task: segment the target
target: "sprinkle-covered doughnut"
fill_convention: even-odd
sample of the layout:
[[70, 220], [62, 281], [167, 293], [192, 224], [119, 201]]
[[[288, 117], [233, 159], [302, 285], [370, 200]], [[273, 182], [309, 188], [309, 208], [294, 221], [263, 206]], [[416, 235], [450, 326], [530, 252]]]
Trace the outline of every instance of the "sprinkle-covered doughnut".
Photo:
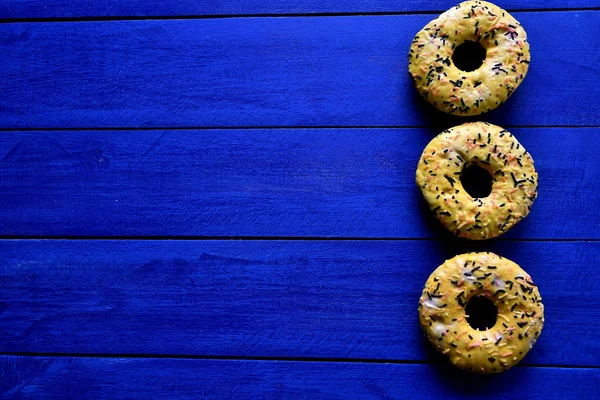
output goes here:
[[[495, 373], [508, 369], [519, 362], [533, 346], [541, 333], [544, 322], [544, 307], [537, 287], [526, 272], [513, 262], [492, 253], [469, 253], [457, 256], [447, 261], [433, 272], [427, 281], [418, 305], [420, 321], [426, 336], [436, 349], [446, 355], [452, 364], [462, 369], [480, 373]], [[497, 309], [497, 316], [495, 324], [487, 330], [477, 330], [472, 328], [464, 309], [471, 299], [481, 296], [491, 300]]]
[[[414, 38], [409, 53], [409, 73], [419, 93], [431, 104], [444, 112], [464, 116], [477, 115], [494, 109], [504, 102], [517, 88], [523, 80], [527, 72], [530, 60], [529, 46], [524, 29], [509, 13], [491, 3], [483, 1], [465, 1], [445, 12], [425, 26]], [[453, 57], [456, 48], [466, 42], [482, 51], [484, 60], [480, 67], [472, 71], [463, 71], [456, 66]]]
[[[422, 153], [416, 172], [416, 182], [429, 206], [441, 223], [456, 236], [477, 240], [493, 238], [507, 231], [519, 221], [527, 216], [537, 195], [538, 176], [531, 156], [511, 133], [497, 126], [484, 122], [477, 122], [464, 124], [443, 131], [430, 142]], [[473, 198], [466, 191], [461, 182], [461, 175], [464, 169], [475, 165], [489, 172], [493, 181], [490, 195], [482, 198]]]

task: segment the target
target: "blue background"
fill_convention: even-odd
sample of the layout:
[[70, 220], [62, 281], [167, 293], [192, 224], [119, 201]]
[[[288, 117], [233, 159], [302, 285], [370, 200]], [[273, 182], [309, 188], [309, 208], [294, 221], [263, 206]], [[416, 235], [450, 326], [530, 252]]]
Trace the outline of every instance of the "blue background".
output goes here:
[[[597, 144], [600, 138], [600, 1], [501, 1], [527, 30], [532, 52], [531, 71], [511, 99], [487, 116], [463, 119], [441, 114], [419, 99], [407, 75], [407, 53], [413, 37], [427, 22], [454, 3], [444, 0], [356, 0], [170, 1], [4, 0], [0, 5], [0, 388], [2, 398], [430, 398], [595, 399], [600, 387], [600, 304], [596, 288], [600, 241], [600, 162]], [[493, 251], [522, 265], [538, 284], [546, 307], [546, 324], [539, 342], [518, 366], [497, 376], [477, 376], [456, 371], [430, 349], [419, 328], [416, 305], [426, 278], [444, 260], [465, 251]], [[540, 178], [539, 195], [528, 218], [500, 238], [482, 243], [453, 240], [429, 214], [413, 178], [424, 145], [439, 131], [470, 119], [494, 122], [513, 132], [533, 156]]]

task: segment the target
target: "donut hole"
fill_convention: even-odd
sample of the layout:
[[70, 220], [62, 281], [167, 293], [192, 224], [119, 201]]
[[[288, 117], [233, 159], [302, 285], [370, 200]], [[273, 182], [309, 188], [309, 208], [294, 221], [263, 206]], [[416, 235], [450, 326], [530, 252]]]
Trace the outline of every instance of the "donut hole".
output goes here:
[[455, 66], [459, 69], [466, 72], [473, 71], [481, 67], [486, 57], [486, 49], [478, 43], [473, 41], [465, 41], [456, 47], [452, 56], [452, 60]]
[[464, 189], [472, 198], [485, 198], [491, 194], [493, 180], [491, 174], [485, 169], [475, 164], [471, 164], [463, 169], [460, 179]]
[[488, 298], [481, 296], [475, 296], [469, 300], [465, 308], [465, 312], [467, 316], [467, 321], [472, 328], [476, 330], [483, 331], [490, 329], [495, 325], [497, 318], [498, 311], [496, 305]]

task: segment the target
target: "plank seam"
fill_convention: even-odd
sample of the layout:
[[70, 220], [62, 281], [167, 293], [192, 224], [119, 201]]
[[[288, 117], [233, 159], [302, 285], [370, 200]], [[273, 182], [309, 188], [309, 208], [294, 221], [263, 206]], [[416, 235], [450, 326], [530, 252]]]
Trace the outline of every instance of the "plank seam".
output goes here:
[[[45, 236], [41, 235], [35, 236], [22, 236], [0, 235], [0, 240], [4, 241], [35, 240], [80, 241], [86, 240], [87, 241], [444, 241], [453, 240], [458, 242], [462, 241], [453, 237], [434, 237], [412, 238], [378, 238], [362, 237], [302, 236], [297, 237], [279, 236], [51, 236], [53, 235]], [[588, 242], [593, 243], [600, 242], [600, 239], [539, 238], [498, 238], [493, 241], [495, 242]]]
[[[433, 360], [404, 360], [386, 359], [340, 358], [300, 357], [275, 357], [253, 356], [229, 356], [195, 355], [159, 354], [104, 354], [68, 353], [36, 352], [0, 352], [0, 356], [15, 357], [44, 357], [67, 358], [107, 358], [112, 359], [116, 358], [131, 359], [169, 359], [192, 360], [212, 360], [235, 361], [264, 361], [287, 362], [305, 362], [316, 363], [320, 362], [335, 363], [353, 363], [376, 364], [431, 365], [440, 363]], [[522, 368], [552, 368], [575, 369], [600, 369], [598, 366], [586, 365], [541, 364], [533, 364], [521, 363], [516, 366]]]
[[[332, 130], [341, 129], [429, 129], [438, 128], [427, 125], [405, 125], [357, 126], [286, 126], [281, 126], [211, 126], [207, 127], [197, 126], [171, 127], [34, 127], [30, 128], [14, 127], [0, 127], [0, 132], [35, 132], [42, 131], [46, 132], [61, 131], [181, 131], [198, 130], [202, 131], [207, 130], [321, 130], [328, 129]], [[599, 129], [600, 125], [529, 125], [508, 125], [502, 125], [506, 128], [529, 129]], [[471, 120], [465, 119], [464, 123]], [[450, 122], [449, 126], [455, 123]]]
[[[447, 10], [422, 10], [420, 11], [403, 11], [391, 12], [387, 11], [375, 12], [342, 12], [296, 13], [287, 13], [275, 14], [269, 13], [247, 14], [219, 14], [197, 15], [177, 15], [155, 16], [100, 16], [78, 17], [65, 17], [19, 18], [10, 18], [0, 19], [0, 24], [19, 23], [39, 23], [43, 22], [56, 23], [81, 22], [99, 22], [122, 21], [168, 20], [192, 20], [215, 19], [254, 18], [279, 18], [332, 17], [352, 17], [375, 16], [418, 15], [435, 15], [440, 14]], [[510, 13], [522, 13], [529, 12], [533, 13], [560, 12], [599, 11], [600, 7], [578, 8], [567, 8], [507, 9]]]

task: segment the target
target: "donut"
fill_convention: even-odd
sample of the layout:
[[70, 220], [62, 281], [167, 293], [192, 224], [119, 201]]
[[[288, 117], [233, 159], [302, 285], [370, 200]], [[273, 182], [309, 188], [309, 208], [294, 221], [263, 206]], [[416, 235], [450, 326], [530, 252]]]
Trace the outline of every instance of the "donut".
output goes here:
[[[419, 93], [433, 106], [447, 113], [465, 116], [478, 115], [494, 109], [504, 102], [519, 86], [527, 73], [530, 61], [529, 46], [524, 28], [509, 13], [493, 4], [485, 1], [466, 1], [455, 6], [427, 24], [413, 39], [408, 56], [409, 74]], [[483, 60], [482, 65], [461, 66], [462, 70], [456, 65], [462, 55], [469, 55], [476, 58], [480, 51], [479, 61]]]
[[[529, 214], [532, 205], [537, 196], [538, 175], [535, 169], [532, 157], [510, 132], [487, 122], [475, 122], [460, 125], [441, 132], [427, 145], [422, 154], [416, 172], [416, 182], [430, 208], [442, 225], [456, 236], [468, 239], [479, 240], [488, 239], [501, 235]], [[463, 171], [475, 165], [491, 175], [491, 193], [486, 197], [473, 197], [464, 189], [461, 178]]]
[[[484, 374], [501, 372], [508, 369], [518, 363], [534, 345], [542, 330], [544, 322], [544, 307], [537, 287], [526, 272], [513, 262], [492, 253], [469, 253], [460, 255], [446, 261], [431, 274], [426, 283], [418, 305], [420, 322], [426, 336], [435, 348], [447, 357], [454, 366], [466, 370]], [[494, 325], [485, 330], [477, 330], [471, 326], [465, 311], [469, 302], [476, 297], [487, 299], [497, 308], [497, 317]]]

